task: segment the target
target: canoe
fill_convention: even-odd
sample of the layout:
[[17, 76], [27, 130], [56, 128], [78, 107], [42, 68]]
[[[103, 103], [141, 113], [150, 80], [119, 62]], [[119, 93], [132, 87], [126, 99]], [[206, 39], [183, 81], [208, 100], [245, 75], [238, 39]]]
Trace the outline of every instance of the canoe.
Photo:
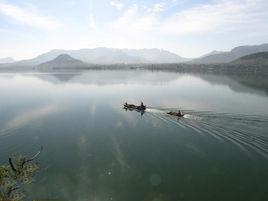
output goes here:
[[125, 109], [136, 110], [141, 111], [145, 111], [146, 110], [146, 106], [137, 106], [133, 104], [129, 104], [125, 103], [124, 106]]
[[185, 116], [184, 115], [184, 114], [176, 112], [168, 112], [167, 114], [174, 116], [181, 117]]

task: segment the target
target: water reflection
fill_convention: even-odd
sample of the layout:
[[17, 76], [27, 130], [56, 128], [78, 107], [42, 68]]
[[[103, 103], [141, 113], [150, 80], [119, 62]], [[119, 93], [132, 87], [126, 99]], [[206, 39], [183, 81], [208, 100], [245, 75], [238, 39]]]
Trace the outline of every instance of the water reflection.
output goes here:
[[[104, 70], [102, 71], [94, 71], [75, 73], [69, 73], [47, 74], [36, 74], [39, 78], [56, 84], [69, 82], [69, 83], [92, 84], [102, 85], [121, 84], [163, 84], [174, 81], [179, 78], [188, 75], [171, 72], [153, 72], [138, 70], [134, 71], [112, 71]], [[241, 77], [233, 75], [224, 75], [202, 74], [192, 74], [189, 76], [194, 76], [202, 79], [212, 84], [225, 85], [238, 92], [243, 92], [256, 93], [256, 90], [260, 90], [257, 93], [261, 94], [261, 91], [268, 93], [268, 81], [265, 79], [261, 79], [258, 77]]]
[[[47, 74], [35, 74], [17, 75], [5, 80], [1, 79], [0, 90], [3, 92], [10, 88], [12, 89], [12, 84], [17, 83], [17, 89], [10, 92], [18, 93], [26, 88], [29, 88], [40, 97], [47, 99], [47, 94], [55, 93], [57, 89], [63, 96], [72, 93], [72, 98], [75, 99], [81, 97], [85, 98], [95, 94], [89, 98], [98, 99], [95, 101], [102, 101], [107, 94], [111, 99], [108, 104], [114, 104], [117, 109], [119, 101], [131, 101], [136, 103], [143, 100], [152, 106], [163, 107], [181, 107], [185, 109], [202, 110], [209, 110], [221, 112], [230, 112], [251, 114], [268, 113], [263, 107], [266, 103], [267, 97], [265, 90], [265, 84], [258, 88], [258, 84], [265, 81], [256, 80], [254, 87], [248, 87], [254, 84], [253, 78], [249, 78], [247, 83], [245, 78], [236, 79], [224, 76], [208, 75], [199, 75], [181, 74], [165, 72], [133, 71], [88, 71], [83, 73]], [[33, 95], [25, 91], [19, 96]], [[1, 87], [8, 85], [10, 87]], [[54, 97], [59, 95], [53, 94]], [[28, 84], [25, 80], [29, 80]]]
[[8, 133], [5, 132], [10, 132], [10, 130], [16, 129], [20, 127], [26, 126], [28, 124], [32, 123], [33, 121], [46, 116], [51, 115], [55, 112], [56, 112], [57, 109], [55, 105], [45, 105], [47, 106], [43, 106], [43, 107], [26, 110], [22, 110], [18, 112], [15, 116], [8, 120], [7, 121], [4, 125], [1, 126], [0, 135], [0, 136]]
[[[210, 75], [194, 75], [163, 72], [133, 71], [89, 71], [84, 73], [50, 74], [21, 74], [0, 76], [0, 123], [2, 133], [7, 130], [4, 135], [0, 135], [0, 162], [6, 161], [9, 155], [17, 152], [29, 154], [35, 147], [44, 146], [44, 151], [40, 161], [42, 169], [34, 184], [26, 190], [30, 199], [99, 200], [135, 201], [140, 200], [150, 201], [181, 200], [267, 200], [267, 193], [265, 187], [268, 181], [267, 169], [268, 165], [267, 153], [268, 147], [268, 112], [266, 108], [268, 98], [264, 90], [227, 77]], [[139, 104], [142, 99], [150, 107], [142, 117], [139, 113], [122, 110], [124, 102]], [[181, 109], [186, 114], [185, 118], [179, 120], [166, 115], [166, 111]]]

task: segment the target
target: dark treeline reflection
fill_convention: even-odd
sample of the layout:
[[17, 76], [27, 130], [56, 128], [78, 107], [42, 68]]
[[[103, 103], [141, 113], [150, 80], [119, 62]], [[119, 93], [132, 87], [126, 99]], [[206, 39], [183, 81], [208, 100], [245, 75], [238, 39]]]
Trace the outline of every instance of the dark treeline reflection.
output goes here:
[[247, 89], [249, 93], [255, 90], [260, 90], [268, 93], [268, 79], [266, 79], [265, 75], [261, 76], [252, 74], [253, 75], [230, 75], [207, 73], [184, 73], [174, 72], [162, 71], [134, 70], [128, 70], [124, 71], [116, 70], [92, 70], [88, 71], [76, 72], [61, 73], [63, 72], [43, 74], [39, 74], [33, 75], [47, 81], [51, 82], [55, 84], [66, 83], [95, 84], [99, 85], [120, 84], [126, 84], [130, 82], [146, 84], [147, 83], [152, 83], [158, 84], [170, 82], [176, 80], [178, 77], [178, 75], [189, 75], [197, 77], [202, 79], [212, 84], [219, 84], [228, 86], [232, 89], [237, 91], [246, 92]]

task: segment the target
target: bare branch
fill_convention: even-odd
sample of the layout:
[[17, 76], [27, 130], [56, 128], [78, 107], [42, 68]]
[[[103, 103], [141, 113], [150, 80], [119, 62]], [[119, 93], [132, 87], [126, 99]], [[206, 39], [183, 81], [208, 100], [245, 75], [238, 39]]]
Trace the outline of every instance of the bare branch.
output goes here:
[[12, 158], [9, 158], [9, 163], [11, 168], [14, 172], [18, 172], [17, 171], [12, 162]]
[[43, 149], [43, 146], [41, 146], [40, 151], [37, 152], [34, 156], [27, 160], [24, 160], [22, 164], [22, 167], [27, 163], [32, 161], [38, 157], [41, 153]]

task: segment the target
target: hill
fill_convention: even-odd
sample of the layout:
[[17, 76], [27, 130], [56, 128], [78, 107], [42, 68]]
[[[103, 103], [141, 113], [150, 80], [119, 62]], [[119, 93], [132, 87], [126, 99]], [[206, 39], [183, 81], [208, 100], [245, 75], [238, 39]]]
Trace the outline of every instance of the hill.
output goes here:
[[81, 61], [73, 58], [70, 56], [66, 54], [61, 54], [63, 55], [60, 55], [54, 59], [50, 61], [40, 64], [37, 67], [37, 69], [42, 70], [62, 69], [75, 68], [73, 69], [85, 68], [89, 66], [88, 64]]
[[252, 54], [244, 56], [230, 63], [238, 65], [243, 65], [260, 66], [268, 66], [268, 52], [260, 52], [258, 53]]
[[268, 52], [268, 44], [261, 44], [263, 45], [246, 46], [242, 46], [234, 48], [229, 52], [217, 52], [214, 54], [210, 54], [200, 58], [190, 61], [190, 63], [201, 64], [209, 64], [224, 63], [228, 63], [233, 61], [239, 58], [250, 54], [254, 54], [260, 52]]

